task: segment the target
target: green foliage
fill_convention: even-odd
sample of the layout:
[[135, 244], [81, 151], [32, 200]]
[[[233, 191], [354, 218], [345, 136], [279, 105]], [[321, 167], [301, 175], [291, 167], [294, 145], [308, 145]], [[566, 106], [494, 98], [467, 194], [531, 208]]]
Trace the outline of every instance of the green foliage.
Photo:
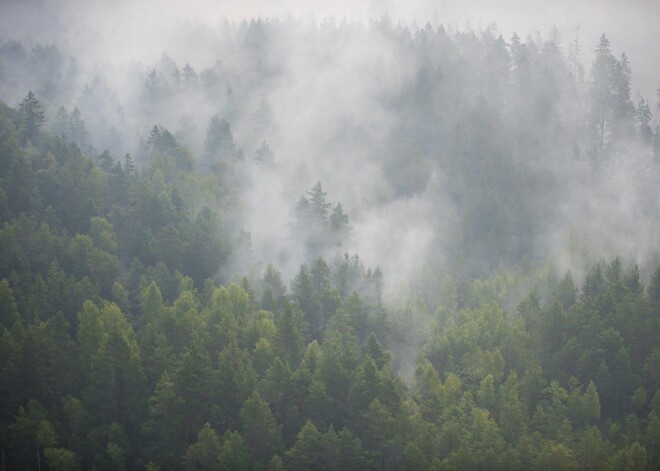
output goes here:
[[279, 317], [279, 321], [277, 324], [277, 333], [274, 342], [274, 348], [276, 353], [292, 365], [297, 365], [300, 360], [304, 343], [304, 331], [300, 311], [289, 303], [285, 303], [284, 311]]
[[69, 450], [61, 448], [44, 448], [44, 454], [46, 463], [49, 468], [55, 471], [75, 471], [81, 468], [80, 467], [75, 453]]
[[228, 122], [216, 114], [212, 118], [209, 124], [204, 145], [205, 152], [212, 163], [232, 161], [236, 156], [236, 148], [233, 135]]
[[327, 469], [331, 467], [333, 463], [333, 456], [327, 456], [324, 447], [336, 445], [324, 439], [323, 435], [319, 431], [312, 421], [308, 421], [302, 428], [299, 433], [295, 443], [286, 453], [288, 468], [294, 470], [317, 469]]
[[275, 420], [267, 403], [263, 401], [258, 393], [254, 392], [244, 404], [240, 411], [240, 430], [246, 444], [250, 451], [255, 464], [260, 468], [264, 468], [275, 453], [282, 451], [283, 445], [280, 428]]
[[220, 457], [220, 466], [222, 469], [241, 470], [248, 470], [250, 465], [250, 452], [241, 435], [238, 432], [227, 430], [222, 438], [222, 444], [219, 459]]
[[350, 232], [349, 221], [349, 216], [345, 213], [341, 203], [337, 203], [329, 216], [328, 211], [333, 205], [326, 200], [327, 194], [323, 189], [321, 182], [317, 182], [312, 189], [305, 192], [298, 202], [295, 209], [295, 236], [301, 239], [311, 258], [323, 253], [325, 249], [336, 246], [340, 246], [347, 241]]
[[197, 442], [189, 446], [183, 458], [183, 462], [185, 469], [194, 470], [212, 470], [219, 469], [220, 465], [221, 442], [216, 432], [210, 426], [207, 422], [198, 435]]
[[[367, 269], [357, 255], [341, 254], [352, 233], [342, 203], [331, 203], [320, 182], [304, 193], [295, 210], [291, 238], [305, 260], [286, 292], [291, 259], [282, 253], [282, 274], [272, 263], [251, 272], [238, 241], [246, 202], [240, 191], [246, 166], [236, 142], [245, 143], [242, 108], [219, 68], [198, 74], [188, 65], [179, 81], [153, 69], [144, 85], [143, 110], [152, 124], [177, 92], [203, 89], [223, 100], [222, 111], [210, 119], [198, 169], [187, 131], [172, 133], [159, 124], [152, 127], [134, 161], [128, 153], [120, 163], [107, 151], [90, 159], [99, 131], [89, 107], [89, 89], [81, 95], [79, 109], [57, 111], [50, 134], [44, 130], [45, 107], [31, 91], [16, 111], [0, 103], [0, 453], [7, 469], [239, 469], [652, 469], [660, 460], [660, 268], [628, 266], [619, 259], [595, 264], [582, 279], [537, 274], [526, 259], [549, 208], [539, 209], [529, 190], [554, 186], [527, 168], [528, 150], [556, 144], [528, 127], [530, 122], [544, 123], [553, 137], [564, 127], [577, 126], [554, 105], [568, 84], [556, 43], [550, 40], [541, 49], [514, 36], [509, 47], [490, 33], [449, 36], [423, 29], [409, 42], [412, 51], [432, 35], [440, 55], [462, 57], [467, 44], [484, 53], [483, 70], [473, 71], [468, 59], [419, 70], [408, 90], [395, 98], [408, 120], [382, 164], [389, 186], [380, 204], [401, 195], [412, 203], [419, 194], [438, 191], [434, 175], [446, 175], [446, 195], [462, 214], [449, 262], [439, 269], [431, 259], [411, 286], [394, 286], [390, 292], [404, 308], [394, 316], [383, 296], [384, 276], [380, 268]], [[639, 143], [651, 153], [650, 110], [643, 100], [636, 111], [630, 101], [630, 71], [625, 57], [615, 59], [604, 36], [597, 50], [579, 135], [597, 167], [624, 153], [637, 117]], [[453, 88], [469, 74], [489, 78], [455, 119], [442, 110], [464, 106]], [[274, 171], [272, 152], [261, 138], [259, 172]], [[15, 44], [0, 43], [0, 63], [10, 54], [38, 57]], [[255, 21], [246, 27], [252, 46], [264, 25]], [[261, 105], [259, 134], [273, 125]], [[431, 127], [445, 129], [448, 123], [457, 135], [437, 137]], [[241, 282], [228, 282], [236, 266], [247, 275]], [[558, 155], [567, 151], [565, 143], [557, 142]], [[520, 95], [534, 97], [526, 107]]]
[[41, 104], [32, 91], [29, 91], [27, 96], [23, 100], [20, 105], [22, 113], [21, 132], [23, 143], [30, 143], [34, 144], [39, 135], [39, 131], [45, 120], [44, 116], [44, 112]]
[[15, 321], [19, 320], [17, 307], [13, 293], [9, 284], [4, 278], [0, 282], [0, 324], [10, 329]]

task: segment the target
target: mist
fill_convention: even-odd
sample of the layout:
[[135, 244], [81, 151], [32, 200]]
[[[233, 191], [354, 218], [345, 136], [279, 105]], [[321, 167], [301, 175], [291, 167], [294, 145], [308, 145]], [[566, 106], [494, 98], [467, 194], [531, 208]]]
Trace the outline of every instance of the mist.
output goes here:
[[0, 0], [0, 469], [234, 469], [238, 470], [335, 469], [657, 469], [660, 462], [660, 53], [660, 2], [653, 0], [463, 1], [143, 0]]
[[[632, 72], [630, 95], [635, 106], [643, 97], [657, 116], [655, 91], [660, 81], [659, 31], [660, 6], [654, 1], [616, 2], [384, 2], [203, 2], [85, 2], [3, 2], [1, 20], [2, 40], [23, 40], [26, 47], [55, 44], [64, 58], [58, 88], [48, 102], [50, 120], [59, 106], [80, 108], [95, 153], [107, 149], [117, 159], [128, 153], [144, 164], [149, 158], [145, 143], [152, 125], [159, 123], [189, 149], [198, 169], [203, 169], [204, 142], [211, 118], [218, 113], [229, 122], [236, 147], [242, 153], [237, 190], [241, 210], [228, 217], [233, 227], [249, 233], [249, 241], [222, 270], [229, 278], [276, 261], [289, 281], [314, 255], [340, 259], [344, 253], [358, 254], [367, 266], [382, 266], [389, 287], [414, 279], [427, 264], [441, 271], [480, 276], [528, 257], [540, 264], [553, 263], [559, 271], [583, 273], [593, 260], [613, 253], [644, 267], [656, 262], [660, 234], [656, 169], [650, 151], [634, 143], [602, 165], [596, 177], [586, 156], [587, 144], [572, 131], [583, 126], [595, 48], [601, 34], [607, 34], [615, 58], [626, 52]], [[292, 228], [296, 202], [319, 181], [333, 206], [339, 201], [350, 218], [350, 235], [337, 246], [327, 246], [311, 255]], [[514, 31], [527, 46], [543, 50], [549, 39], [557, 43], [557, 71], [550, 83], [535, 75], [534, 90], [515, 89], [515, 76], [497, 77], [508, 60], [491, 54], [507, 54]], [[187, 63], [198, 73], [206, 71], [207, 85], [176, 93], [147, 109], [144, 103], [144, 85], [151, 70], [170, 88], [175, 87], [171, 74], [180, 72]], [[486, 199], [465, 205], [464, 193], [485, 177], [503, 199], [496, 204], [515, 204], [524, 217], [499, 214], [496, 224], [489, 224]], [[543, 97], [545, 87], [560, 100], [549, 113], [529, 117], [511, 112], [529, 96]], [[16, 106], [34, 84], [7, 69], [1, 99]], [[264, 141], [273, 153], [273, 166], [255, 165], [255, 155]], [[487, 129], [492, 158], [484, 158], [475, 138]], [[501, 186], [515, 186], [526, 201], [509, 201]], [[484, 116], [500, 121], [500, 130], [478, 121]], [[479, 177], [474, 174], [492, 167], [503, 175]], [[516, 128], [538, 141], [530, 146]], [[425, 101], [437, 109], [419, 113]], [[218, 201], [198, 201], [216, 208]], [[467, 160], [469, 168], [456, 171]]]

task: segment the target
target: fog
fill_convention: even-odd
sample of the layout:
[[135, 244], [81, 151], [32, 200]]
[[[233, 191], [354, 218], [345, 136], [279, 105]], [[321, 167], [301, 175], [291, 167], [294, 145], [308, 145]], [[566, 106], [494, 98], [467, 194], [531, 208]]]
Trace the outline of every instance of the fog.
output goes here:
[[[3, 2], [0, 8], [0, 40], [21, 40], [28, 46], [53, 44], [72, 61], [70, 79], [47, 102], [51, 120], [58, 106], [80, 106], [96, 153], [108, 148], [116, 159], [129, 152], [144, 164], [147, 159], [144, 143], [153, 124], [162, 123], [201, 163], [209, 121], [217, 112], [228, 119], [237, 147], [242, 150], [239, 226], [250, 234], [251, 248], [237, 252], [226, 274], [245, 273], [274, 261], [289, 281], [311, 256], [303, 238], [292, 229], [297, 201], [319, 181], [333, 207], [340, 201], [350, 220], [350, 236], [313, 252], [332, 260], [346, 252], [359, 255], [367, 266], [382, 266], [389, 287], [415, 279], [428, 264], [440, 272], [479, 277], [527, 258], [581, 274], [594, 259], [618, 255], [645, 268], [657, 260], [660, 235], [658, 169], [649, 150], [627, 136], [624, 145], [594, 171], [587, 157], [585, 121], [594, 51], [602, 33], [606, 34], [616, 59], [626, 52], [632, 72], [631, 101], [635, 106], [644, 97], [655, 115], [650, 125], [654, 131], [659, 111], [655, 91], [660, 83], [660, 1], [455, 2], [297, 1], [92, 2], [32, 0]], [[543, 74], [535, 75], [531, 85], [517, 85], [515, 75], [503, 72], [497, 54], [509, 50], [513, 33], [551, 58], [544, 48], [553, 26], [558, 27], [560, 56], [569, 69], [571, 43], [578, 39], [582, 53], [572, 58], [577, 78], [561, 71], [547, 84]], [[148, 74], [154, 68], [167, 81], [188, 62], [198, 73], [209, 69], [218, 76], [217, 87], [184, 91], [145, 110], [141, 99]], [[15, 107], [33, 84], [16, 78], [17, 71], [3, 70], [3, 100]], [[265, 140], [274, 153], [274, 166], [256, 166], [253, 156]], [[545, 86], [556, 99], [549, 111], [521, 112], [546, 95]], [[228, 110], [227, 86], [235, 96], [236, 110]], [[96, 98], [85, 108], [83, 89]], [[476, 184], [484, 194], [471, 200]]]
[[327, 19], [367, 22], [388, 15], [394, 22], [401, 21], [412, 27], [441, 24], [454, 29], [464, 29], [467, 25], [480, 30], [495, 21], [506, 40], [516, 31], [522, 36], [547, 33], [553, 25], [558, 27], [566, 43], [574, 36], [577, 26], [583, 42], [584, 60], [592, 61], [593, 46], [600, 34], [606, 33], [618, 52], [625, 51], [635, 66], [635, 84], [644, 96], [651, 96], [657, 87], [657, 71], [660, 66], [660, 55], [654, 51], [660, 41], [657, 22], [660, 17], [660, 4], [653, 0], [634, 0], [623, 2], [614, 0], [542, 1], [509, 0], [493, 2], [484, 0], [464, 2], [445, 0], [419, 0], [407, 2], [362, 0], [358, 1], [308, 1], [278, 0], [269, 2], [230, 0], [196, 0], [183, 3], [173, 0], [158, 2], [150, 0], [107, 2], [99, 1], [79, 2], [75, 0], [4, 0], [1, 20], [2, 36], [36, 42], [56, 42], [66, 51], [93, 62], [124, 62], [128, 60], [155, 60], [164, 49], [171, 54], [183, 54], [185, 60], [198, 63], [203, 59], [215, 61], [213, 54], [187, 42], [191, 39], [169, 34], [187, 22], [202, 30], [216, 27], [224, 17], [233, 23], [258, 18], [280, 18], [293, 17], [311, 22], [320, 22]]

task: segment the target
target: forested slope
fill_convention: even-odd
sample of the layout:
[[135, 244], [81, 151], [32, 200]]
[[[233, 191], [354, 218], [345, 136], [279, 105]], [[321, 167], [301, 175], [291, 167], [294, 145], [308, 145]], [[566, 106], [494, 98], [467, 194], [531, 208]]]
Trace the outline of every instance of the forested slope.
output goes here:
[[[197, 73], [188, 63], [181, 71], [171, 59], [150, 71], [123, 108], [102, 77], [86, 85], [71, 108], [75, 70], [55, 47], [28, 47], [12, 40], [0, 44], [1, 85], [5, 98], [25, 79], [38, 93], [26, 92], [19, 106], [0, 105], [0, 469], [657, 469], [660, 465], [660, 269], [657, 258], [659, 138], [647, 100], [632, 104], [629, 64], [613, 55], [603, 35], [589, 79], [580, 78], [578, 63], [565, 60], [555, 38], [506, 42], [493, 31], [453, 33], [425, 28], [413, 32], [384, 22], [365, 32], [353, 25], [327, 26], [304, 33], [333, 45], [370, 33], [423, 61], [401, 88], [377, 90], [381, 106], [398, 117], [384, 141], [366, 155], [361, 150], [381, 134], [360, 128], [355, 117], [325, 121], [330, 155], [339, 150], [368, 168], [379, 168], [373, 197], [357, 196], [333, 179], [331, 195], [305, 174], [340, 164], [311, 162], [306, 170], [270, 148], [267, 139], [292, 152], [286, 123], [272, 114], [260, 86], [285, 74], [266, 52], [270, 39], [286, 37], [283, 23], [254, 21], [233, 29], [233, 40], [254, 58]], [[403, 277], [384, 250], [369, 252], [369, 268], [355, 251], [386, 239], [375, 230], [401, 234], [387, 217], [395, 207], [429, 221], [429, 246]], [[289, 210], [258, 221], [267, 229], [252, 224], [253, 195], [274, 182], [288, 184]], [[214, 100], [220, 110], [182, 120], [176, 132], [164, 126], [185, 99]], [[385, 218], [370, 233], [364, 227], [372, 212]], [[568, 247], [553, 251], [545, 244], [568, 235]], [[616, 196], [623, 202], [603, 210], [598, 201]], [[388, 66], [377, 62], [366, 66], [368, 76]], [[250, 239], [252, 232], [269, 236], [268, 245]], [[630, 236], [628, 221], [636, 224], [638, 238]], [[559, 273], [554, 263], [578, 270]], [[259, 107], [248, 121], [248, 103]], [[407, 256], [392, 249], [391, 259]]]

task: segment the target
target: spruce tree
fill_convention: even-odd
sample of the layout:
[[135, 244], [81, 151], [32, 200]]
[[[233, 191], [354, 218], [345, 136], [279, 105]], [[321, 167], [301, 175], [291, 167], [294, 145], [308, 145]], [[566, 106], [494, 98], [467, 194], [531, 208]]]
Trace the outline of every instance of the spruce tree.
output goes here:
[[40, 129], [44, 122], [44, 112], [40, 103], [31, 90], [19, 105], [22, 113], [21, 132], [21, 138], [23, 143], [26, 144], [29, 142], [34, 143], [37, 138], [38, 138]]

